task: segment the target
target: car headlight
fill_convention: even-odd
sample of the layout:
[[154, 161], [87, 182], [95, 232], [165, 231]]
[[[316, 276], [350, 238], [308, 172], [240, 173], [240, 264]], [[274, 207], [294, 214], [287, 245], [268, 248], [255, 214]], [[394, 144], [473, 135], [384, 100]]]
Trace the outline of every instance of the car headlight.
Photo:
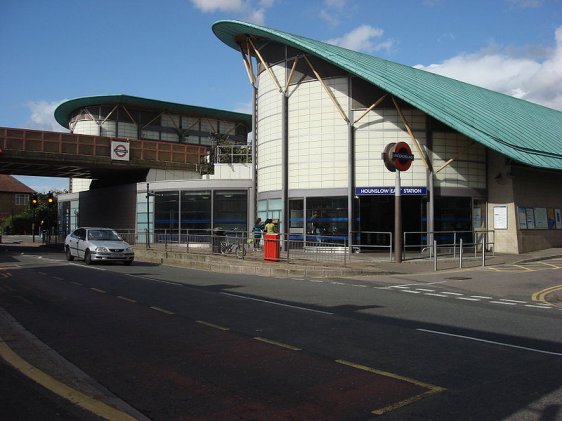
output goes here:
[[97, 247], [96, 252], [107, 252], [105, 253], [109, 252], [109, 249], [105, 247]]
[[132, 251], [134, 250], [130, 247], [127, 247], [125, 250], [125, 252], [130, 253], [134, 252]]

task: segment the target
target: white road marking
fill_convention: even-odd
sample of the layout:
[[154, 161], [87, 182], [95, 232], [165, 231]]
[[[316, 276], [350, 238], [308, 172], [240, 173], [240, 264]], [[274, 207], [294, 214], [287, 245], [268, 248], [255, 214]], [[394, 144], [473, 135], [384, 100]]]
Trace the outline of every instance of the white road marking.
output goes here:
[[260, 299], [229, 293], [221, 292], [222, 295], [225, 295], [243, 299], [248, 300], [260, 302], [286, 307], [313, 312], [320, 313], [324, 314], [333, 315], [334, 313], [318, 310], [302, 307], [286, 304], [276, 302], [267, 300]]
[[562, 356], [562, 353], [548, 351], [532, 348], [526, 347], [505, 343], [493, 341], [472, 337], [444, 332], [437, 331], [418, 328], [417, 331], [454, 337], [486, 343], [507, 347], [525, 350], [535, 352], [547, 354], [551, 355]]

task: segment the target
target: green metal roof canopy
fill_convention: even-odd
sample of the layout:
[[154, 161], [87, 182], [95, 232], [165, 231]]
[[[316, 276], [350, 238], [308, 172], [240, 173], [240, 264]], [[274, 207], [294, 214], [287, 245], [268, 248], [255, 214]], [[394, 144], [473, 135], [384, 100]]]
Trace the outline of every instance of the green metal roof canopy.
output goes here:
[[244, 123], [251, 127], [252, 120], [252, 116], [248, 114], [182, 104], [168, 102], [126, 95], [106, 95], [102, 96], [92, 96], [73, 99], [64, 102], [57, 107], [54, 113], [56, 121], [63, 127], [68, 128], [71, 113], [77, 109], [89, 106], [123, 104], [131, 104], [155, 110], [176, 112], [228, 120], [236, 120]]
[[212, 28], [216, 36], [227, 45], [239, 51], [237, 36], [247, 35], [284, 44], [319, 57], [377, 86], [437, 119], [452, 128], [487, 147], [521, 163], [534, 167], [562, 170], [562, 112], [442, 76], [304, 37], [244, 22], [227, 20], [215, 22]]

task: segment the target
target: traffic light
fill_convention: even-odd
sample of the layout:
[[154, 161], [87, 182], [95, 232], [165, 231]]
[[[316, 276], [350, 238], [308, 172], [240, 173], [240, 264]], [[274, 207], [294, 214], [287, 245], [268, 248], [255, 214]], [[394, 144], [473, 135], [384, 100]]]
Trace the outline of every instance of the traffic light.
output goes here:
[[54, 197], [52, 192], [48, 192], [47, 197], [47, 203], [49, 208], [53, 208], [54, 204]]
[[31, 195], [31, 200], [30, 205], [31, 203], [31, 208], [33, 209], [37, 208], [38, 204], [38, 197], [35, 193]]

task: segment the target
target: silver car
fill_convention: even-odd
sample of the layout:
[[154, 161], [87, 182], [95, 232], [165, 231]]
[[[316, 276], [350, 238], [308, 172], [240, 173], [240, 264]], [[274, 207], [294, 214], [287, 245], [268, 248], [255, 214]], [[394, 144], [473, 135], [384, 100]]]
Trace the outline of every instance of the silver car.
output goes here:
[[117, 232], [109, 228], [87, 227], [82, 227], [76, 229], [66, 237], [64, 247], [67, 260], [71, 261], [75, 258], [83, 259], [87, 265], [95, 262], [120, 261], [129, 266], [134, 261], [134, 252], [131, 246], [121, 238]]

